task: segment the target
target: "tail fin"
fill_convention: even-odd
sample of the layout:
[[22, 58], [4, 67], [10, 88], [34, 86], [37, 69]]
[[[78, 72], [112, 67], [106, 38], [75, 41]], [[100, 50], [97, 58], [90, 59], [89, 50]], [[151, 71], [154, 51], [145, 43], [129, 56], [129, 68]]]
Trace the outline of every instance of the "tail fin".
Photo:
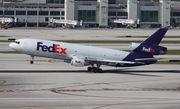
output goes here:
[[150, 36], [145, 40], [140, 44], [151, 45], [159, 45], [159, 44], [166, 33], [168, 29], [166, 28], [160, 28], [160, 29], [155, 32], [155, 33]]
[[131, 46], [131, 50], [132, 48], [133, 52], [137, 52], [142, 53], [149, 54], [153, 55], [166, 54], [167, 50], [167, 48], [162, 46], [158, 46], [162, 39], [166, 33], [168, 29], [166, 28], [160, 28], [160, 29], [155, 32], [155, 33], [150, 36], [145, 40], [141, 43], [140, 44], [132, 43]]

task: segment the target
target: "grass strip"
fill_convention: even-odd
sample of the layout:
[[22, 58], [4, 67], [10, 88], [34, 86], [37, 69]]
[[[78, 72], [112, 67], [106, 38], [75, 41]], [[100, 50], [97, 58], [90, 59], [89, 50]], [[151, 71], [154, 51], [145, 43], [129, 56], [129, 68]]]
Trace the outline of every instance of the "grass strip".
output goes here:
[[9, 36], [0, 36], [1, 37], [11, 37]]
[[[132, 36], [128, 38], [146, 38], [150, 36], [136, 36], [126, 35], [128, 36]], [[164, 36], [164, 38], [180, 38], [180, 36]], [[129, 37], [123, 36], [115, 36], [115, 38], [127, 38]]]
[[167, 50], [167, 54], [170, 55], [180, 55], [180, 49], [178, 50]]
[[21, 52], [15, 51], [0, 51], [0, 53], [7, 54], [23, 54]]

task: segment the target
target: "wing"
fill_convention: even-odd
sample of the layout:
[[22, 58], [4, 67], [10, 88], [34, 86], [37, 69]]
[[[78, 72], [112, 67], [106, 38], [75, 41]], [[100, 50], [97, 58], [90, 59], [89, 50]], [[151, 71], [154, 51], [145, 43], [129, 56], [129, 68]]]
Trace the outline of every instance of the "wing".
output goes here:
[[119, 63], [122, 64], [146, 64], [144, 62], [136, 61], [123, 61], [113, 60], [101, 58], [95, 57], [88, 57], [79, 55], [77, 56], [78, 55], [72, 57], [75, 58], [84, 59], [85, 61], [92, 62], [101, 62], [102, 63], [115, 65]]
[[135, 61], [148, 61], [159, 60], [166, 59], [164, 58], [138, 58], [140, 59], [135, 59]]
[[122, 61], [112, 60], [100, 58], [92, 57], [88, 57], [84, 59], [88, 61], [99, 62], [112, 63], [116, 64], [120, 63], [125, 64], [137, 64], [135, 63], [141, 64], [145, 64], [142, 62], [128, 61]]

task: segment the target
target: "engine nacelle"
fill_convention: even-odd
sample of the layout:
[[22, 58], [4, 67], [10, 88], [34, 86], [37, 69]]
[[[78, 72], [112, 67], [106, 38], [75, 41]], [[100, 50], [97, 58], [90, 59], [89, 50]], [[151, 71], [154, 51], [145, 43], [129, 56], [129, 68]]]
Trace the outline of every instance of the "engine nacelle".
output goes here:
[[130, 50], [133, 50], [137, 48], [140, 44], [136, 43], [131, 43], [130, 48]]
[[167, 48], [165, 47], [160, 46], [156, 45], [147, 45], [141, 44], [133, 43], [130, 45], [130, 49], [134, 51], [135, 52], [139, 52], [153, 55], [166, 54], [167, 50]]
[[71, 61], [71, 65], [79, 67], [83, 67], [85, 64], [85, 60], [83, 59], [73, 58]]

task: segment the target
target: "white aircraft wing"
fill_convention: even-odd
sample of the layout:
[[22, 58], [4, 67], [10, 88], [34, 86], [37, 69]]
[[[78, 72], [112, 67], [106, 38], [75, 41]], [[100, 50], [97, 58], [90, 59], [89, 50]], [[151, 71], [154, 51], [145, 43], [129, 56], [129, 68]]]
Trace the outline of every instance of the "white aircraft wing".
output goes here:
[[121, 61], [109, 60], [102, 60], [102, 62], [106, 62], [117, 63], [130, 64], [136, 64], [134, 63], [145, 64], [143, 62], [139, 62], [127, 61]]
[[164, 58], [141, 58], [139, 59], [135, 59], [135, 61], [148, 61], [157, 60], [166, 59]]
[[138, 63], [141, 64], [145, 64], [142, 62], [128, 61], [123, 61], [111, 60], [99, 58], [92, 57], [94, 58], [90, 57], [89, 57], [85, 59], [88, 61], [102, 62], [110, 63], [114, 63], [118, 64], [116, 63], [129, 64], [134, 64]]

